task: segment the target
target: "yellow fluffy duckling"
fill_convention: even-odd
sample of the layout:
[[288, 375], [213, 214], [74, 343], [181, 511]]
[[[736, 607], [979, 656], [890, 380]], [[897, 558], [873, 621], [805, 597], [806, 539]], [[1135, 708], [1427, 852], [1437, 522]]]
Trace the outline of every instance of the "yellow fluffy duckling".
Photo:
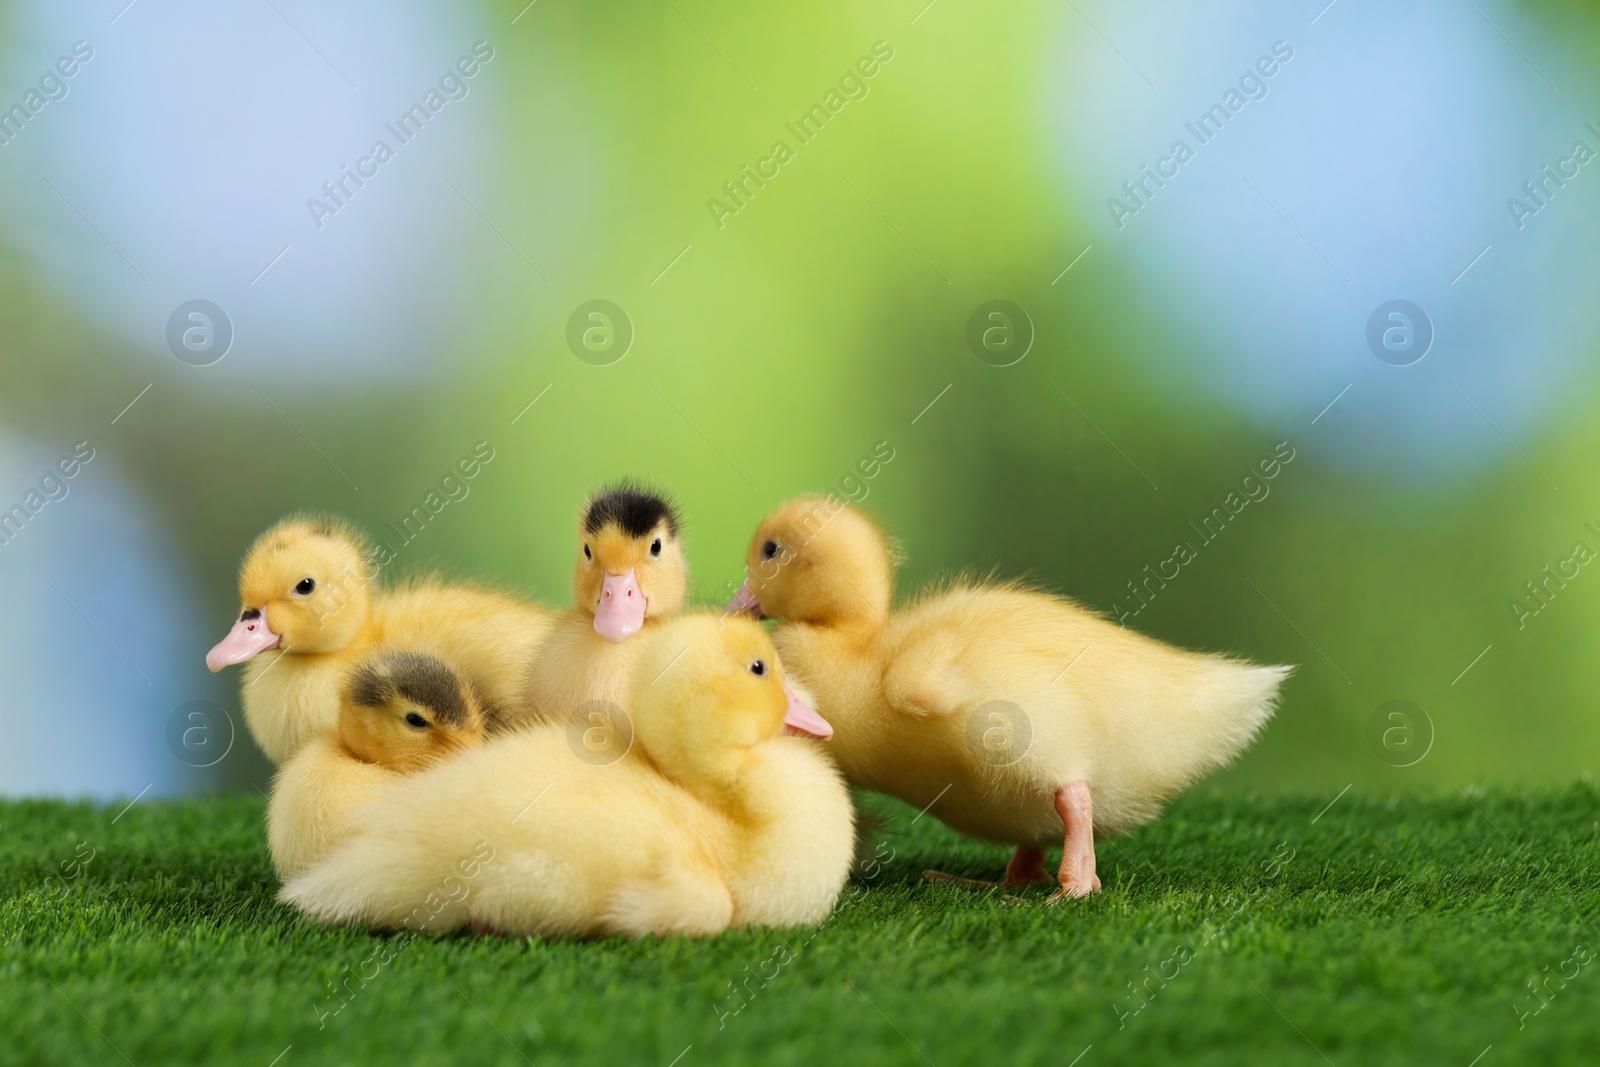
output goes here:
[[821, 921], [836, 903], [853, 857], [853, 809], [841, 775], [811, 741], [784, 736], [786, 721], [814, 733], [816, 713], [789, 705], [773, 645], [758, 623], [694, 613], [667, 624], [646, 640], [632, 679], [632, 745], [609, 763], [595, 761], [560, 723], [543, 724], [492, 739], [482, 747], [385, 788], [355, 814], [356, 831], [325, 862], [286, 885], [279, 898], [324, 921], [442, 933], [468, 925], [519, 936], [704, 935], [748, 925], [794, 925]]
[[[773, 635], [784, 662], [815, 694], [818, 709], [836, 728], [830, 748], [851, 783], [899, 797], [971, 836], [1016, 846], [1005, 884], [1058, 880], [1053, 900], [1098, 891], [1093, 839], [1125, 834], [1156, 817], [1164, 802], [1192, 781], [1232, 760], [1273, 714], [1280, 685], [1293, 670], [1182, 650], [1128, 630], [1061, 597], [1011, 584], [959, 580], [892, 611], [893, 560], [884, 536], [873, 523], [841, 501], [811, 497], [782, 506], [760, 524], [747, 555], [748, 579], [735, 604], [784, 621]], [[1060, 841], [1065, 851], [1055, 880], [1045, 870], [1044, 849]]]
[[346, 684], [340, 703], [337, 731], [316, 737], [299, 747], [280, 770], [275, 781], [267, 817], [269, 850], [280, 877], [286, 880], [318, 862], [345, 833], [350, 811], [385, 783], [482, 744], [493, 709], [486, 713], [471, 687], [440, 659], [414, 652], [382, 650], [358, 666]]
[[680, 611], [688, 591], [688, 570], [681, 539], [681, 519], [666, 495], [628, 482], [599, 491], [587, 501], [578, 520], [579, 550], [574, 573], [574, 607], [556, 622], [526, 676], [523, 705], [536, 720], [567, 721], [579, 707], [605, 708], [624, 704], [633, 666], [645, 642], [637, 638]]
[[334, 518], [293, 515], [264, 532], [245, 557], [240, 576], [241, 611], [229, 634], [207, 654], [206, 663], [215, 672], [231, 664], [247, 663], [241, 687], [245, 721], [262, 751], [278, 764], [309, 738], [337, 728], [341, 685], [356, 664], [380, 644], [428, 651], [448, 661], [494, 706], [516, 708], [523, 677], [554, 617], [551, 612], [517, 597], [476, 586], [427, 579], [387, 592], [373, 590], [374, 561], [365, 541], [349, 524]]

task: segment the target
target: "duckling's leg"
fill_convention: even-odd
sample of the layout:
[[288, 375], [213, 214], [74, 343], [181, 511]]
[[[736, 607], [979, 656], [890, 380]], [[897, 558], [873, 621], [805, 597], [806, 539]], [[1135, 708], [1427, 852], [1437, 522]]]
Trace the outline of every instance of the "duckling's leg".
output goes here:
[[1004, 885], [1008, 887], [1023, 885], [1033, 882], [1054, 880], [1045, 866], [1045, 852], [1041, 849], [1019, 845], [1006, 869]]
[[929, 881], [977, 886], [978, 887], [1011, 889], [1037, 881], [1051, 882], [1056, 880], [1048, 871], [1044, 863], [1045, 855], [1044, 850], [1020, 845], [1010, 860], [1002, 883], [960, 877], [942, 872], [930, 870], [924, 872], [924, 877]]
[[1055, 795], [1055, 807], [1064, 824], [1065, 834], [1062, 859], [1058, 875], [1060, 887], [1049, 899], [1052, 903], [1064, 896], [1083, 897], [1102, 888], [1095, 871], [1096, 861], [1093, 838], [1092, 798], [1087, 783], [1080, 779], [1073, 781], [1058, 789]]

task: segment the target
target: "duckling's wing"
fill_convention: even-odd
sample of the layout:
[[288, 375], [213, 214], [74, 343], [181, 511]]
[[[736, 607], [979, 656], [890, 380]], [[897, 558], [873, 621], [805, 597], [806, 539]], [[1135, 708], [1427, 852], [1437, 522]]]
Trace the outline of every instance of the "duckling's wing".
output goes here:
[[916, 635], [903, 643], [899, 652], [889, 663], [882, 677], [882, 695], [888, 706], [903, 713], [928, 717], [949, 716], [977, 702], [980, 696], [979, 687], [961, 665], [960, 660], [964, 647], [957, 634], [949, 632], [930, 632]]
[[275, 778], [267, 814], [268, 849], [281, 879], [287, 881], [323, 860], [348, 834], [351, 812], [396, 775], [391, 770], [354, 759], [332, 735], [313, 738], [285, 763]]

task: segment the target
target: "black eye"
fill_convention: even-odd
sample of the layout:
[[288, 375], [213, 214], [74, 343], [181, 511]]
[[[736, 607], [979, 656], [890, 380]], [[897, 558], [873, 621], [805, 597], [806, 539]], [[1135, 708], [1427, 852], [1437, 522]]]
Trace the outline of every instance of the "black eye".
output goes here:
[[764, 661], [758, 659], [752, 662], [749, 669], [752, 674], [758, 676], [765, 676], [767, 668]]
[[422, 716], [414, 711], [406, 715], [405, 720], [407, 724], [415, 728], [428, 728], [431, 724]]
[[650, 553], [652, 557], [659, 557], [662, 547], [662, 543], [660, 538], [656, 538], [650, 546]]
[[772, 540], [768, 540], [762, 546], [761, 553], [763, 560], [771, 560], [777, 554], [778, 546], [776, 542]]
[[583, 547], [584, 556], [586, 560], [592, 560], [592, 556], [589, 545], [586, 542]]
[[294, 588], [295, 593], [303, 596], [308, 595], [315, 589], [316, 585], [315, 578], [307, 577], [301, 580]]

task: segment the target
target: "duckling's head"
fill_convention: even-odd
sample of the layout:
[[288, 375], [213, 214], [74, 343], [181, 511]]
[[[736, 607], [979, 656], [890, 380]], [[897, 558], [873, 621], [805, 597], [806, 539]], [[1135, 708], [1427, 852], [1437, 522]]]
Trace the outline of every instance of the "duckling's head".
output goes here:
[[334, 652], [346, 646], [368, 617], [371, 567], [365, 542], [352, 526], [335, 518], [296, 515], [279, 522], [259, 537], [246, 556], [240, 574], [241, 611], [229, 634], [210, 651], [205, 659], [212, 672], [247, 660], [264, 651], [280, 648], [289, 653]]
[[825, 626], [862, 621], [877, 625], [887, 618], [892, 594], [893, 559], [885, 536], [867, 517], [836, 497], [805, 497], [782, 505], [764, 519], [753, 536], [747, 554], [747, 580], [729, 607], [758, 615]]
[[680, 538], [681, 523], [674, 505], [662, 493], [627, 482], [597, 492], [586, 504], [578, 522], [581, 547], [574, 577], [575, 602], [579, 609], [592, 614], [595, 631], [612, 642], [620, 642], [641, 630], [647, 617], [660, 620], [677, 612], [687, 595], [688, 572]]
[[757, 748], [787, 732], [810, 737], [829, 737], [833, 729], [813, 710], [796, 699], [785, 684], [783, 670], [770, 638], [758, 622], [742, 617], [695, 613], [671, 621], [649, 640], [636, 665], [631, 692], [635, 735], [648, 757], [666, 772], [688, 783], [726, 787], [738, 782]]
[[485, 714], [471, 687], [443, 662], [431, 656], [407, 651], [383, 651], [364, 662], [353, 672], [340, 704], [340, 736], [346, 748], [359, 759], [403, 772], [413, 771], [464, 749], [481, 745], [485, 732]]

